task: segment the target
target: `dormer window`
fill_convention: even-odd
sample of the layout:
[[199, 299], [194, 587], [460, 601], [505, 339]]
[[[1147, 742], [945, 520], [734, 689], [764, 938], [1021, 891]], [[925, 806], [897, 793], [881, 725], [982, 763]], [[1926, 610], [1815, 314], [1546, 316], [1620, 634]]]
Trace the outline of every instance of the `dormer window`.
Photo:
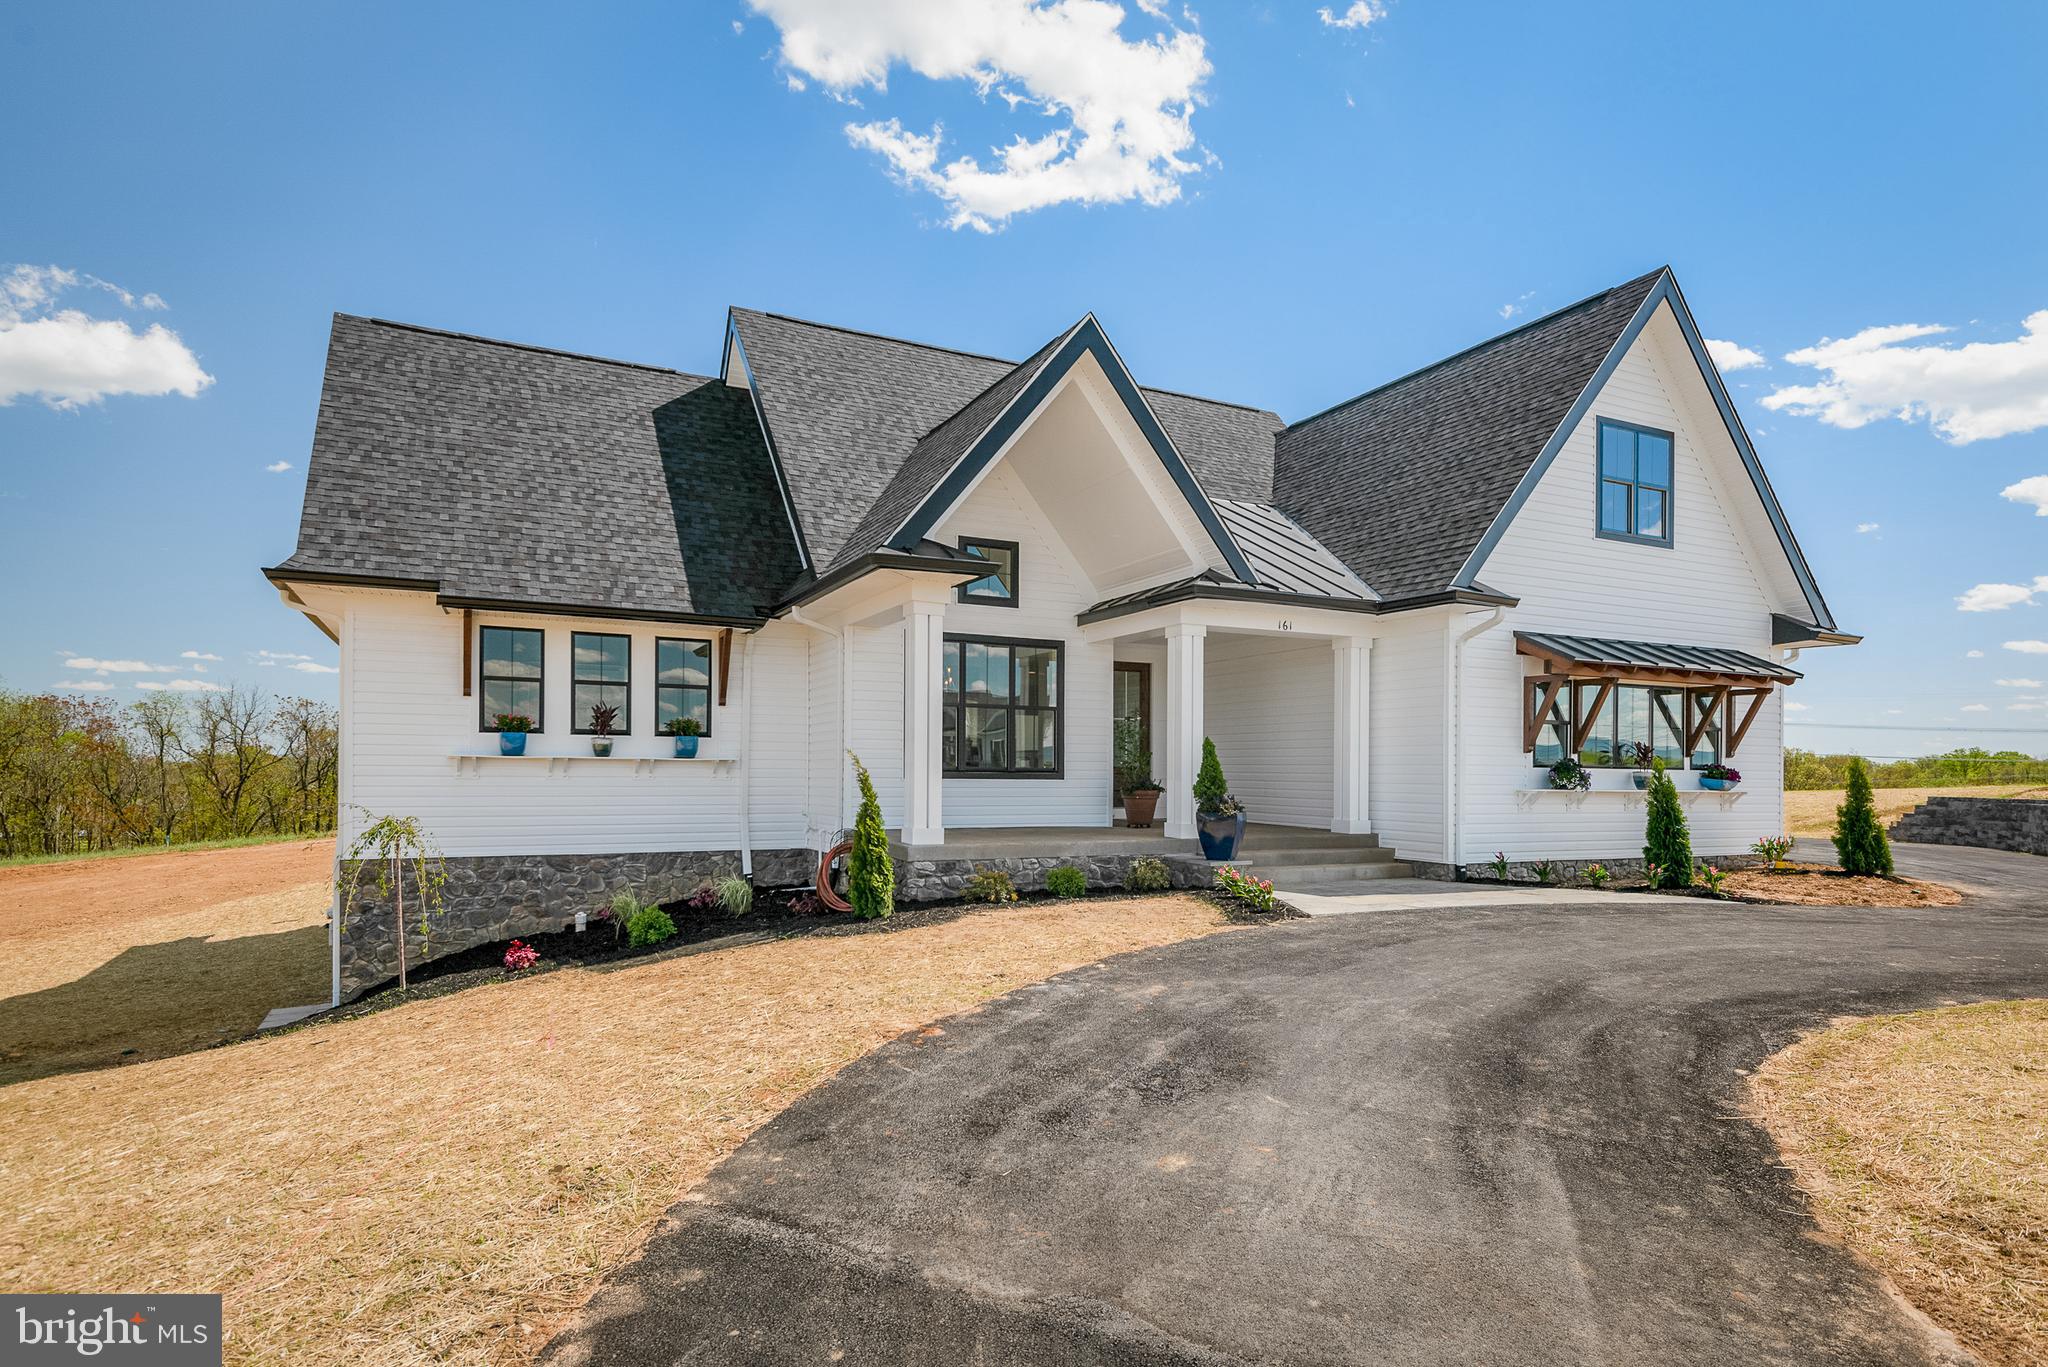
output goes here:
[[1600, 537], [1664, 546], [1672, 545], [1673, 435], [1668, 432], [1602, 418], [1598, 422], [1599, 470], [1597, 493], [1597, 532]]
[[964, 537], [958, 542], [962, 552], [990, 561], [993, 567], [988, 575], [959, 586], [957, 596], [960, 603], [1016, 607], [1018, 603], [1018, 581], [1019, 549], [1018, 542]]

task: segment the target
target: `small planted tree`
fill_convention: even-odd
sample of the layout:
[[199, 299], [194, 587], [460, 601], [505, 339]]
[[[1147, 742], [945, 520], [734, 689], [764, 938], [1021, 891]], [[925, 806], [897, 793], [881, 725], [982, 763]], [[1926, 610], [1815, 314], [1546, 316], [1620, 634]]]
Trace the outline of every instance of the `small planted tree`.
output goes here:
[[1646, 865], [1655, 866], [1654, 885], [1685, 887], [1691, 884], [1694, 865], [1686, 819], [1674, 785], [1660, 759], [1654, 762], [1647, 786], [1646, 840], [1643, 857]]
[[1213, 813], [1222, 810], [1228, 798], [1228, 787], [1214, 742], [1205, 736], [1203, 743], [1202, 758], [1193, 788], [1197, 811], [1201, 813]]
[[360, 831], [344, 858], [337, 885], [342, 897], [341, 926], [356, 902], [365, 870], [374, 868], [378, 894], [392, 898], [399, 959], [399, 982], [402, 990], [407, 984], [406, 897], [409, 884], [419, 915], [419, 927], [424, 941], [429, 932], [431, 917], [442, 911], [441, 890], [446, 878], [442, 857], [416, 817], [383, 816]]
[[848, 901], [855, 915], [866, 920], [889, 917], [893, 909], [893, 870], [878, 801], [869, 773], [856, 754], [848, 751], [855, 770], [861, 799], [857, 813], [848, 866]]
[[1848, 763], [1847, 791], [1845, 800], [1838, 809], [1833, 841], [1840, 865], [1847, 874], [1868, 876], [1891, 876], [1895, 869], [1888, 838], [1878, 817], [1866, 768], [1861, 757], [1852, 757]]

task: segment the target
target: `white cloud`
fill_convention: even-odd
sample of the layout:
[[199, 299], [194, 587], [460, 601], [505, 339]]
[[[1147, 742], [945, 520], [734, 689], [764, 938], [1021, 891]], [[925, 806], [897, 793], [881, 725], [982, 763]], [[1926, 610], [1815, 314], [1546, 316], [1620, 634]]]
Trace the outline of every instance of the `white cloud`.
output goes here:
[[1809, 711], [1809, 706], [1802, 702], [1787, 700], [1783, 705], [1783, 710], [1787, 713], [1795, 713]]
[[223, 659], [218, 654], [193, 650], [186, 650], [181, 653], [181, 658], [192, 660], [215, 662], [219, 662]]
[[138, 682], [135, 686], [138, 690], [149, 691], [193, 692], [215, 692], [228, 691], [224, 685], [197, 679], [176, 679], [162, 682], [154, 681]]
[[2033, 679], [2016, 678], [2014, 679], [1999, 679], [1995, 681], [1997, 686], [2014, 688], [2037, 689], [2045, 686], [2042, 681]]
[[290, 668], [303, 673], [328, 674], [338, 673], [338, 667], [326, 665], [310, 661], [301, 661], [291, 665]]
[[289, 661], [310, 660], [310, 656], [301, 653], [281, 652], [273, 652], [266, 649], [260, 649], [252, 653], [256, 658], [277, 661]]
[[138, 333], [126, 321], [92, 317], [80, 309], [56, 307], [61, 294], [81, 286], [109, 291], [130, 308], [163, 309], [163, 300], [152, 293], [140, 298], [97, 278], [54, 266], [16, 265], [0, 282], [0, 407], [26, 394], [39, 397], [52, 408], [72, 409], [122, 394], [153, 396], [177, 393], [191, 398], [213, 382], [178, 335], [157, 322]]
[[1858, 534], [1868, 534], [1881, 530], [1881, 524], [1877, 522], [1862, 522], [1857, 524], [1855, 529]]
[[1060, 123], [1033, 139], [1020, 133], [985, 161], [965, 154], [942, 162], [943, 124], [926, 133], [907, 130], [897, 117], [844, 126], [852, 144], [880, 154], [900, 180], [940, 198], [951, 227], [993, 231], [1017, 215], [1059, 204], [1168, 203], [1181, 196], [1181, 179], [1197, 170], [1191, 119], [1211, 69], [1201, 35], [1178, 28], [1132, 43], [1118, 33], [1125, 9], [1107, 0], [961, 0], [942, 6], [922, 0], [749, 0], [753, 9], [779, 25], [783, 64], [849, 103], [864, 88], [886, 94], [890, 70], [899, 63], [932, 81], [966, 81], [985, 104], [992, 93]]
[[1956, 599], [1958, 610], [1968, 612], [2001, 611], [2020, 604], [2032, 606], [2036, 595], [2048, 593], [2048, 576], [2037, 576], [2030, 585], [1999, 583], [1987, 583], [1974, 586]]
[[263, 467], [268, 473], [282, 473], [294, 468], [290, 462], [281, 459]]
[[2048, 427], [2048, 309], [2023, 319], [2024, 335], [2012, 341], [1971, 343], [1958, 346], [1908, 344], [1951, 331], [1946, 326], [1918, 323], [1871, 327], [1844, 339], [1829, 339], [1786, 355], [1787, 361], [1827, 372], [1817, 384], [1781, 388], [1760, 400], [1766, 408], [1817, 417], [1830, 425], [1853, 429], [1881, 419], [1926, 420], [1940, 438], [1955, 445]]
[[1973, 649], [1966, 652], [1965, 658], [1972, 659], [1979, 659], [1984, 658], [1984, 652], [1981, 650]]
[[2018, 653], [2048, 655], [2048, 641], [2034, 640], [2005, 641], [2004, 648]]
[[112, 690], [115, 686], [105, 680], [96, 680], [59, 681], [54, 685], [55, 689], [77, 692], [102, 692]]
[[2035, 508], [2037, 516], [2048, 517], [2048, 475], [2028, 477], [2001, 490], [2001, 497], [2010, 501], [2032, 504]]
[[1724, 373], [1762, 366], [1766, 359], [1758, 352], [1729, 340], [1705, 338], [1704, 343], [1716, 367]]
[[1527, 301], [1534, 297], [1534, 290], [1522, 294], [1512, 301], [1500, 307], [1497, 312], [1501, 319], [1506, 320], [1525, 312]]
[[81, 656], [64, 659], [65, 668], [91, 671], [102, 676], [112, 673], [177, 673], [180, 666], [155, 664], [133, 659], [102, 659]]
[[1990, 711], [1988, 706], [1983, 704], [1966, 704], [1960, 710], [1967, 713], [1981, 713]]
[[1327, 7], [1319, 8], [1317, 12], [1320, 20], [1324, 26], [1344, 29], [1361, 30], [1385, 16], [1385, 6], [1375, 0], [1353, 0], [1340, 14]]
[[2048, 710], [2048, 702], [2037, 700], [2024, 700], [2012, 703], [2007, 706], [2007, 711], [2022, 712]]

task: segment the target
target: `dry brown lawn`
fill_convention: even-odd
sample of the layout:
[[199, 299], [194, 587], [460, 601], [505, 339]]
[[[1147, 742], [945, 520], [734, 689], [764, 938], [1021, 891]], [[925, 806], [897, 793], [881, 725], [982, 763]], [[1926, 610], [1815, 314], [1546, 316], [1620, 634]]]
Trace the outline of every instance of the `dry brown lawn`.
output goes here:
[[1770, 1058], [1755, 1077], [1751, 1111], [1774, 1135], [1823, 1228], [1881, 1269], [1909, 1299], [1990, 1364], [2048, 1364], [2048, 1000], [1980, 1004], [1836, 1023]]
[[1963, 894], [1944, 885], [1903, 878], [1849, 876], [1834, 868], [1811, 865], [1794, 865], [1784, 869], [1749, 868], [1730, 872], [1725, 883], [1725, 892], [1790, 905], [1880, 907], [1945, 906], [1960, 904]]
[[516, 1363], [526, 1360], [603, 1274], [630, 1257], [657, 1216], [761, 1124], [854, 1059], [906, 1030], [1110, 955], [1226, 929], [1216, 909], [1190, 896], [1019, 906], [905, 931], [789, 940], [649, 961], [611, 971], [568, 969], [132, 1067], [22, 1082], [0, 1093], [0, 1254], [12, 1289], [224, 1292], [230, 1362], [314, 1364]]
[[[1880, 820], [1886, 827], [1931, 796], [1993, 797], [2048, 796], [2048, 789], [2037, 785], [1987, 785], [1972, 787], [1886, 788], [1874, 789], [1874, 796]], [[1809, 837], [1826, 837], [1832, 834], [1836, 811], [1846, 796], [1843, 790], [1789, 790], [1784, 794], [1786, 834]]]
[[272, 1007], [327, 1000], [330, 960], [323, 912], [330, 898], [332, 839], [203, 851], [131, 856], [0, 868], [0, 1085], [61, 1072], [166, 1056], [249, 1034]]

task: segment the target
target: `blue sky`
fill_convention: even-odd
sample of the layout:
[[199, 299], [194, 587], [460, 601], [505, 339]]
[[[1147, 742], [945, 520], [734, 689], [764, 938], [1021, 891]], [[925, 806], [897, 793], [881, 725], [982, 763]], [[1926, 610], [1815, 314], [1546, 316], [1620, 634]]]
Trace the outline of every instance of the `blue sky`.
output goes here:
[[[1529, 317], [1669, 261], [1707, 334], [1762, 358], [1727, 377], [1838, 620], [1867, 644], [1808, 656], [1794, 720], [1912, 730], [1794, 730], [1793, 743], [1908, 755], [1975, 739], [2048, 754], [2048, 657], [2004, 644], [2048, 641], [2048, 524], [2024, 495], [2048, 499], [2048, 336], [2032, 347], [2023, 320], [2048, 306], [2045, 12], [2040, 6], [1505, 4], [1202, 5], [1072, 4], [1058, 13], [1017, 0], [931, 4], [766, 0], [571, 11], [558, 6], [16, 6], [0, 24], [7, 167], [0, 202], [0, 396], [0, 571], [8, 580], [0, 679], [15, 689], [98, 683], [114, 698], [233, 679], [332, 697], [334, 652], [256, 573], [292, 549], [330, 312], [359, 312], [701, 371], [713, 368], [729, 302], [1019, 357], [1092, 308], [1143, 381], [1303, 415]], [[1021, 138], [1035, 147], [999, 163], [989, 150]], [[1093, 135], [1121, 119], [1122, 147]]]

